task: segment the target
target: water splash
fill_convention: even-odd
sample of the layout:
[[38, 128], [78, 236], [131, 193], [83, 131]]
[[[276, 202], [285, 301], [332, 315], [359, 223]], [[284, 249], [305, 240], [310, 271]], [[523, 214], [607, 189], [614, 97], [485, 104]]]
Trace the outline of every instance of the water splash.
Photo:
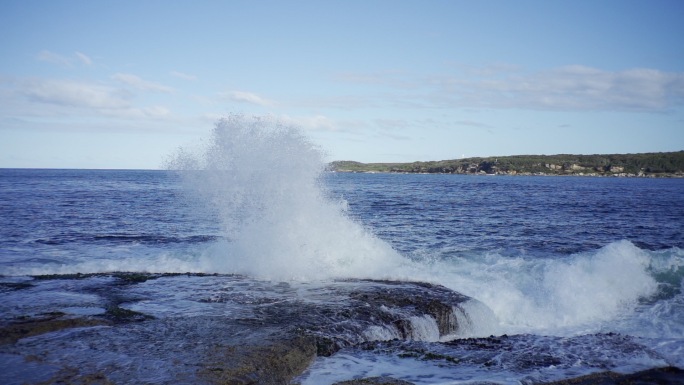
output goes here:
[[253, 277], [277, 280], [311, 280], [337, 278], [366, 278], [422, 281], [440, 284], [477, 299], [487, 306], [466, 311], [471, 329], [464, 334], [480, 336], [501, 333], [543, 332], [562, 335], [602, 331], [603, 326], [628, 314], [633, 315], [641, 301], [656, 294], [659, 284], [650, 270], [657, 257], [627, 241], [613, 243], [592, 252], [575, 254], [565, 259], [512, 257], [493, 252], [449, 258], [433, 254], [431, 261], [405, 258], [347, 215], [345, 202], [331, 199], [321, 179], [325, 165], [322, 152], [297, 129], [268, 117], [249, 117], [233, 114], [217, 123], [208, 145], [199, 151], [180, 152], [176, 163], [187, 170], [183, 175], [189, 190], [220, 215], [226, 239], [215, 243], [202, 253], [197, 271], [246, 274]]
[[345, 202], [332, 200], [328, 197], [320, 179], [325, 166], [323, 153], [296, 128], [286, 125], [271, 117], [248, 117], [240, 115], [231, 115], [217, 122], [208, 146], [197, 151], [181, 150], [172, 162], [174, 168], [184, 169], [183, 176], [188, 189], [203, 202], [219, 213], [225, 234], [225, 241], [218, 242], [202, 256], [203, 270], [226, 273], [238, 273], [268, 279], [320, 279], [346, 277], [378, 277], [404, 262], [403, 258], [389, 246], [347, 216]]
[[[681, 300], [681, 276], [677, 266], [683, 260], [674, 249], [666, 253], [643, 250], [628, 241], [617, 241], [609, 244], [598, 250], [570, 255], [564, 259], [512, 257], [501, 255], [495, 252], [438, 260], [414, 278], [438, 283], [479, 300], [492, 310], [499, 322], [498, 331], [505, 333], [545, 333], [555, 335], [569, 335], [610, 331], [618, 331], [640, 336], [663, 335], [663, 330], [675, 330], [670, 335], [679, 337], [682, 323], [671, 317], [651, 314], [658, 306]], [[663, 282], [661, 276], [673, 276], [674, 285]], [[668, 325], [646, 325], [644, 320], [664, 322]], [[469, 315], [474, 316], [475, 311], [469, 309]]]

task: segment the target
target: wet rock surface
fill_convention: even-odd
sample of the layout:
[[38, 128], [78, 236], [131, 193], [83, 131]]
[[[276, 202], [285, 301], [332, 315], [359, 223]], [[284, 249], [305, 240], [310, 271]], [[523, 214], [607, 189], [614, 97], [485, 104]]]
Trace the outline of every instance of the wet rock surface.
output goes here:
[[[494, 336], [483, 338], [465, 338], [436, 342], [394, 340], [365, 342], [356, 347], [344, 349], [333, 357], [319, 359], [298, 379], [302, 385], [325, 384], [347, 384], [354, 380], [368, 382], [356, 382], [372, 384], [380, 378], [389, 378], [419, 385], [446, 383], [510, 384], [544, 384], [556, 381], [560, 384], [572, 384], [577, 377], [580, 384], [604, 384], [649, 383], [647, 379], [663, 379], [653, 383], [677, 384], [683, 371], [671, 366], [661, 372], [650, 373], [646, 368], [672, 365], [658, 353], [642, 345], [639, 338], [612, 333], [562, 337], [530, 335]], [[355, 373], [354, 377], [340, 375], [345, 370]], [[586, 373], [595, 373], [584, 378]], [[625, 374], [635, 372], [633, 376]]]
[[286, 384], [306, 369], [317, 356], [330, 356], [342, 348], [353, 347], [368, 341], [395, 338], [414, 340], [437, 338], [458, 331], [459, 323], [453, 311], [470, 298], [441, 287], [422, 283], [353, 280], [318, 283], [280, 283], [262, 282], [239, 276], [158, 275], [116, 273], [41, 277], [14, 286], [2, 294], [0, 333], [0, 365], [14, 368], [0, 376], [3, 384], [71, 382], [78, 378], [92, 378], [104, 383], [169, 383]]
[[590, 375], [549, 383], [546, 385], [657, 385], [680, 385], [684, 384], [684, 371], [675, 367], [666, 367], [662, 368], [656, 368], [629, 374], [620, 374], [612, 372], [602, 372]]
[[374, 378], [358, 379], [347, 381], [339, 382], [333, 385], [414, 385], [411, 383], [406, 381], [394, 379], [390, 377], [372, 377]]
[[[680, 385], [684, 384], [684, 371], [675, 367], [665, 367], [652, 369], [630, 374], [622, 374], [611, 372], [601, 372], [589, 375], [548, 383], [539, 383], [539, 385]], [[338, 382], [332, 385], [414, 385], [413, 383], [388, 377], [372, 377], [374, 378], [357, 379], [348, 381]], [[495, 384], [497, 383], [478, 382], [479, 385]]]
[[[612, 333], [565, 337], [550, 337], [527, 335], [450, 339], [446, 337], [468, 326], [467, 311], [471, 299], [443, 287], [424, 283], [360, 280], [305, 283], [275, 283], [228, 275], [171, 275], [120, 273], [39, 277], [10, 281], [0, 293], [0, 382], [4, 384], [40, 384], [63, 383], [86, 384], [312, 384], [423, 384], [457, 378], [457, 373], [476, 373], [475, 378], [492, 378], [492, 383], [506, 383], [504, 373], [513, 373], [524, 383], [548, 383], [553, 379], [572, 378], [555, 384], [635, 384], [648, 383], [681, 384], [682, 371], [673, 367], [643, 371], [632, 375], [619, 374], [615, 362], [648, 362], [651, 367], [669, 365], [657, 353], [642, 346], [637, 338]], [[309, 374], [320, 362], [346, 355], [358, 362], [369, 356], [370, 366], [391, 362], [383, 373], [315, 382]], [[413, 367], [434, 377], [416, 381], [409, 375]], [[576, 376], [578, 370], [591, 376]]]
[[20, 317], [13, 322], [0, 328], [0, 345], [7, 344], [12, 344], [21, 339], [70, 328], [89, 327], [110, 324], [106, 320], [82, 318], [66, 318], [64, 313], [55, 312], [53, 313], [43, 314], [37, 317]]

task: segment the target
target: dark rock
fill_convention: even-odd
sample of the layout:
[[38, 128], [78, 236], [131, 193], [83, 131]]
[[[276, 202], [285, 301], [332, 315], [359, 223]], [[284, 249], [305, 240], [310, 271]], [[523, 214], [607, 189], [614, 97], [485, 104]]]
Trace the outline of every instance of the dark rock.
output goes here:
[[23, 317], [8, 325], [0, 327], [0, 345], [5, 344], [11, 344], [15, 343], [20, 339], [70, 328], [100, 326], [109, 324], [108, 321], [90, 318], [66, 318], [63, 313], [51, 313], [46, 314], [41, 317]]
[[271, 337], [254, 344], [233, 345], [220, 348], [213, 352], [214, 361], [208, 363], [206, 367], [201, 371], [201, 375], [212, 383], [241, 385], [262, 384], [285, 385], [293, 378], [305, 370], [316, 357], [316, 346], [314, 338], [306, 336], [298, 336], [284, 339]]
[[[236, 384], [285, 384], [306, 369], [316, 356], [328, 356], [345, 347], [355, 346], [369, 339], [364, 333], [371, 326], [397, 327], [403, 336], [412, 336], [410, 317], [429, 315], [434, 317], [442, 334], [456, 332], [458, 325], [452, 314], [452, 308], [469, 299], [440, 286], [418, 283], [383, 281], [350, 280], [333, 283], [324, 288], [313, 289], [309, 295], [315, 296], [316, 300], [312, 302], [306, 300], [307, 294], [300, 300], [269, 303], [260, 302], [254, 313], [254, 318], [240, 320], [244, 325], [257, 326], [263, 330], [272, 330], [271, 334], [250, 339], [242, 344], [225, 346], [214, 352], [216, 359], [203, 372], [203, 376], [219, 383]], [[409, 384], [392, 380], [396, 382], [357, 382], [361, 384]]]
[[[566, 338], [521, 335], [463, 339], [439, 343], [419, 341], [425, 325], [432, 326], [430, 340], [459, 331], [463, 305], [469, 298], [437, 285], [407, 282], [356, 280], [309, 283], [271, 283], [238, 276], [169, 275], [116, 273], [109, 274], [42, 277], [31, 282], [30, 301], [15, 290], [1, 291], [4, 301], [0, 301], [0, 353], [18, 363], [26, 362], [53, 371], [39, 381], [18, 379], [17, 383], [42, 383], [107, 384], [114, 383], [244, 384], [287, 385], [305, 370], [317, 356], [330, 356], [345, 347], [421, 361], [455, 370], [467, 366], [495, 371], [500, 368], [524, 372], [542, 367], [574, 368], [579, 358], [592, 370], [609, 370], [612, 358], [604, 355], [658, 357], [629, 336], [610, 334], [589, 335]], [[605, 372], [553, 384], [684, 384], [681, 369], [661, 368], [628, 375]], [[411, 384], [391, 377], [375, 377], [342, 382], [337, 384]], [[103, 314], [73, 316], [67, 313], [89, 308], [105, 309]], [[71, 331], [43, 337], [49, 333], [66, 329]], [[57, 292], [61, 301], [50, 302]], [[590, 345], [597, 353], [585, 352]]]
[[[412, 283], [408, 286], [404, 281], [403, 283], [387, 281], [369, 281], [375, 285], [382, 284], [387, 286], [378, 290], [351, 292], [350, 297], [361, 301], [375, 309], [385, 306], [406, 309], [410, 308], [415, 309], [416, 314], [431, 315], [437, 323], [441, 336], [456, 332], [459, 327], [458, 322], [453, 312], [453, 308], [466, 301], [470, 298], [441, 286], [424, 283]], [[410, 329], [411, 323], [405, 318], [395, 320], [394, 325], [398, 326], [404, 338], [408, 338], [413, 334]]]
[[148, 315], [135, 311], [119, 307], [118, 305], [113, 305], [108, 307], [107, 308], [103, 316], [115, 323], [138, 322], [148, 320], [155, 317]]
[[348, 381], [338, 382], [332, 385], [413, 385], [413, 383], [388, 377], [371, 377], [373, 378], [357, 379]]
[[27, 282], [0, 282], [0, 292], [3, 291], [9, 291], [27, 289], [33, 287], [34, 285]]
[[[57, 288], [74, 300], [66, 306], [80, 308], [93, 307], [106, 309], [104, 313], [87, 317], [69, 318], [63, 313], [38, 319], [14, 320], [0, 330], [0, 342], [7, 345], [5, 352], [22, 356], [40, 356], [43, 361], [56, 363], [59, 370], [50, 381], [69, 383], [78, 378], [98, 378], [103, 369], [96, 360], [113, 352], [128, 358], [108, 371], [106, 381], [117, 383], [145, 382], [139, 376], [148, 372], [151, 362], [180, 362], [183, 366], [165, 368], [164, 373], [149, 375], [171, 377], [175, 383], [196, 383], [281, 385], [287, 384], [304, 371], [316, 357], [332, 355], [341, 348], [357, 346], [369, 341], [395, 338], [420, 339], [420, 332], [412, 326], [418, 321], [431, 324], [433, 338], [458, 331], [458, 322], [452, 311], [469, 298], [440, 286], [409, 282], [349, 280], [320, 283], [271, 283], [235, 276], [172, 275], [113, 273], [38, 277], [34, 289], [39, 294]], [[69, 327], [84, 327], [67, 338], [40, 339], [8, 347], [22, 338], [56, 331]], [[60, 349], [71, 349], [70, 357], [80, 357], [77, 362], [66, 361], [62, 356], [52, 357]], [[44, 303], [45, 310], [59, 312], [64, 305]], [[178, 311], [175, 306], [203, 309], [201, 313]], [[113, 327], [94, 330], [85, 327], [108, 324]], [[34, 308], [29, 304], [21, 304], [29, 315]], [[146, 302], [152, 306], [146, 311]]]
[[602, 372], [570, 379], [553, 382], [545, 385], [657, 385], [684, 385], [684, 370], [674, 367], [659, 368], [651, 369], [630, 374], [620, 374], [612, 372]]

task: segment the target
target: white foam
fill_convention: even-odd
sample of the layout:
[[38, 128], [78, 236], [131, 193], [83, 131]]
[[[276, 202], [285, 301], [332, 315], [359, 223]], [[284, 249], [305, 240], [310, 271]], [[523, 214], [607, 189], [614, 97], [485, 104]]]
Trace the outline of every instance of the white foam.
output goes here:
[[419, 316], [413, 316], [409, 318], [410, 324], [410, 332], [411, 334], [409, 339], [417, 341], [435, 342], [440, 340], [440, 334], [438, 325], [435, 319], [429, 315], [423, 315]]
[[452, 344], [385, 344], [373, 351], [362, 349], [345, 349], [329, 357], [319, 357], [307, 371], [294, 381], [303, 384], [329, 384], [357, 378], [388, 376], [417, 384], [477, 384], [494, 382], [500, 384], [545, 383], [584, 375], [607, 369], [621, 373], [630, 373], [650, 368], [665, 366], [669, 363], [657, 354], [646, 349], [638, 349], [630, 340], [617, 336], [585, 336], [573, 338], [524, 335], [489, 343], [485, 340], [480, 343], [459, 342]]
[[372, 325], [365, 330], [363, 334], [367, 341], [388, 341], [396, 339], [401, 339], [401, 335], [397, 329], [393, 326], [386, 325], [382, 326], [376, 325]]
[[83, 273], [81, 274], [116, 272], [124, 271], [152, 273], [197, 273], [206, 272], [198, 262], [197, 256], [187, 255], [180, 255], [158, 251], [150, 255], [133, 255], [114, 259], [105, 257], [71, 261], [56, 264], [35, 263], [37, 264], [25, 263], [3, 267], [2, 275], [17, 276], [54, 274], [68, 274]]
[[452, 309], [454, 315], [457, 321], [458, 328], [455, 334], [443, 337], [442, 340], [449, 340], [457, 338], [467, 338], [484, 337], [500, 334], [499, 321], [492, 310], [481, 302], [473, 299], [462, 303]]
[[[348, 216], [346, 202], [331, 200], [319, 180], [325, 165], [322, 152], [297, 130], [270, 118], [233, 115], [219, 122], [206, 146], [193, 150], [180, 150], [171, 165], [182, 170], [184, 183], [198, 203], [207, 206], [220, 216], [225, 239], [200, 250], [173, 253], [139, 246], [129, 250], [109, 250], [94, 258], [91, 250], [79, 253], [89, 258], [62, 264], [28, 263], [2, 266], [3, 275], [25, 275], [67, 273], [89, 273], [119, 271], [235, 273], [273, 280], [322, 280], [337, 278], [401, 279], [437, 283], [477, 299], [455, 312], [465, 336], [482, 336], [501, 333], [543, 333], [562, 335], [601, 331], [623, 331], [637, 335], [682, 337], [684, 333], [682, 294], [644, 305], [642, 301], [657, 293], [659, 285], [653, 275], [681, 271], [684, 265], [684, 251], [676, 249], [665, 252], [645, 252], [626, 240], [612, 243], [596, 251], [546, 259], [503, 256], [495, 252], [445, 258], [437, 252], [412, 261], [402, 257], [390, 246]], [[371, 334], [384, 339], [392, 331], [370, 330]], [[675, 282], [682, 284], [682, 273], [673, 273]], [[420, 338], [434, 338], [428, 327]]]
[[[658, 291], [658, 285], [650, 270], [652, 255], [627, 241], [619, 241], [593, 252], [583, 253], [570, 256], [565, 259], [539, 259], [513, 258], [492, 254], [433, 263], [430, 268], [419, 274], [423, 279], [442, 284], [479, 300], [491, 309], [500, 323], [500, 333], [545, 333], [565, 335], [584, 332], [601, 331], [604, 324], [625, 314], [633, 314], [641, 300], [651, 297]], [[483, 320], [492, 318], [482, 314]]]

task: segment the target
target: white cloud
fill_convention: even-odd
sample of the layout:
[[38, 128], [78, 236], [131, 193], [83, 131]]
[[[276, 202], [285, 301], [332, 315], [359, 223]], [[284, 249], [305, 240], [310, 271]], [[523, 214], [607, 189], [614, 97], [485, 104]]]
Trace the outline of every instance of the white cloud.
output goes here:
[[500, 73], [495, 76], [485, 76], [478, 78], [448, 77], [434, 83], [439, 86], [433, 94], [436, 102], [451, 106], [468, 106], [498, 108], [515, 108], [561, 110], [613, 110], [660, 111], [679, 105], [684, 101], [684, 73], [670, 73], [652, 69], [633, 69], [621, 71], [606, 71], [585, 66], [573, 65], [531, 73]]
[[172, 115], [170, 110], [163, 106], [138, 106], [133, 104], [134, 95], [127, 91], [107, 84], [61, 79], [48, 79], [35, 78], [15, 81], [0, 82], [0, 99], [9, 102], [0, 109], [0, 114], [5, 118], [38, 117], [45, 118], [70, 116], [76, 117], [95, 116], [104, 116], [125, 119], [163, 119], [168, 118]]
[[130, 107], [129, 95], [114, 88], [105, 85], [69, 80], [47, 79], [32, 79], [21, 83], [19, 91], [30, 100], [44, 103], [83, 108], [110, 109], [118, 109]]
[[278, 118], [285, 124], [296, 126], [305, 130], [318, 131], [340, 131], [338, 124], [328, 117], [321, 115], [292, 117], [287, 115], [283, 115]]
[[410, 128], [412, 127], [412, 123], [407, 120], [403, 119], [390, 119], [382, 118], [380, 119], [375, 119], [374, 121], [377, 126], [383, 129], [388, 130], [400, 130]]
[[87, 65], [92, 65], [92, 59], [86, 55], [82, 53], [77, 51], [78, 52], [75, 52], [76, 57], [80, 60], [82, 64]]
[[193, 81], [197, 79], [198, 78], [194, 75], [188, 74], [182, 72], [176, 71], [170, 71], [170, 74], [173, 76], [181, 79]]
[[216, 113], [210, 112], [202, 114], [199, 118], [201, 122], [207, 122], [213, 124], [220, 120], [220, 119], [225, 118], [225, 114]]
[[167, 108], [163, 106], [152, 106], [148, 107], [132, 107], [123, 109], [111, 110], [102, 110], [101, 114], [120, 118], [133, 119], [164, 119], [171, 116], [171, 111]]
[[352, 110], [366, 108], [373, 108], [383, 106], [387, 100], [387, 99], [380, 95], [376, 95], [363, 93], [355, 94], [332, 96], [324, 96], [301, 98], [297, 100], [291, 100], [287, 105], [307, 108], [324, 109], [331, 108], [335, 109]]
[[393, 70], [370, 73], [345, 72], [334, 74], [331, 79], [347, 83], [352, 83], [370, 85], [380, 85], [391, 86], [397, 88], [412, 88], [417, 86], [417, 84], [410, 74], [404, 71]]
[[113, 79], [118, 81], [124, 84], [135, 88], [139, 90], [146, 91], [166, 93], [173, 93], [174, 89], [170, 87], [157, 83], [145, 80], [135, 75], [122, 73], [117, 73], [112, 76]]
[[40, 52], [36, 57], [38, 60], [55, 64], [62, 66], [72, 66], [72, 59], [68, 57], [49, 51], [44, 50]]
[[230, 100], [237, 102], [253, 104], [265, 107], [271, 107], [277, 105], [275, 101], [263, 98], [256, 94], [250, 92], [238, 91], [229, 91], [220, 95]]
[[[661, 111], [684, 105], [684, 73], [641, 68], [618, 71], [608, 71], [581, 65], [572, 65], [538, 71], [524, 71], [520, 67], [501, 64], [479, 68], [469, 67], [459, 68], [457, 73], [449, 75], [406, 76], [407, 80], [397, 81], [394, 74], [373, 73], [368, 75], [338, 76], [337, 80], [376, 88], [375, 100], [381, 100], [396, 107], [409, 108], [445, 108], [464, 107], [509, 108], [555, 110]], [[371, 102], [367, 106], [374, 107]]]
[[37, 54], [36, 58], [41, 61], [47, 62], [58, 65], [64, 67], [74, 67], [76, 63], [78, 63], [89, 66], [93, 63], [91, 58], [86, 55], [82, 53], [77, 51], [71, 56], [64, 55], [52, 52], [48, 50], [43, 50]]
[[487, 124], [475, 121], [469, 120], [459, 120], [452, 122], [455, 124], [460, 126], [464, 126], [476, 128], [491, 128], [491, 126]]

